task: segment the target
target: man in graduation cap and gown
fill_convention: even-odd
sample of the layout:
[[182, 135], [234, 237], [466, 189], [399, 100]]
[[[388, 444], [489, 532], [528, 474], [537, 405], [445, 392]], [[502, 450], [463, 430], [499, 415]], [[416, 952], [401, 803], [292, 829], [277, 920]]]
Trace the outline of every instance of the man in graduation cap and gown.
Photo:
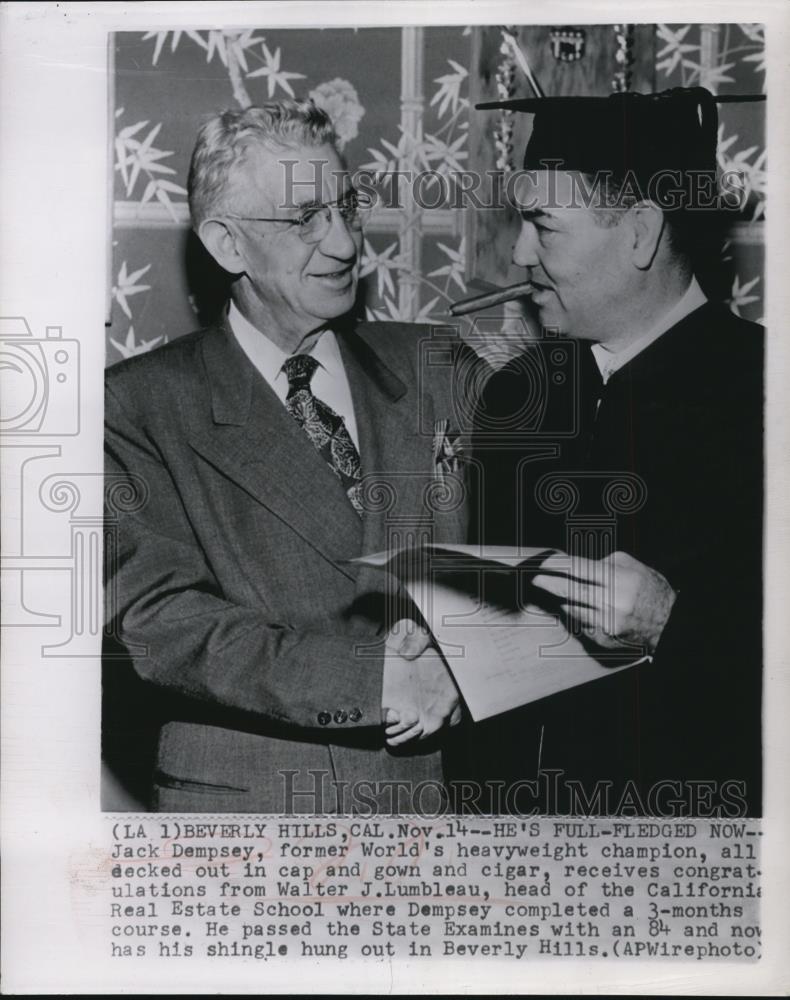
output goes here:
[[[761, 814], [762, 526], [762, 329], [707, 298], [695, 275], [695, 254], [716, 208], [717, 103], [708, 91], [697, 87], [652, 95], [618, 94], [605, 98], [549, 98], [497, 104], [536, 115], [516, 189], [523, 223], [512, 257], [533, 284], [532, 301], [546, 335], [489, 380], [478, 416], [476, 459], [483, 470], [483, 500], [477, 518], [478, 535], [487, 542], [552, 547], [572, 555], [572, 575], [541, 573], [531, 581], [604, 664], [609, 654], [631, 649], [640, 664], [479, 724], [469, 742], [465, 774], [509, 782], [542, 779], [541, 811], [714, 815]], [[568, 364], [557, 366], [556, 347], [576, 345]]]

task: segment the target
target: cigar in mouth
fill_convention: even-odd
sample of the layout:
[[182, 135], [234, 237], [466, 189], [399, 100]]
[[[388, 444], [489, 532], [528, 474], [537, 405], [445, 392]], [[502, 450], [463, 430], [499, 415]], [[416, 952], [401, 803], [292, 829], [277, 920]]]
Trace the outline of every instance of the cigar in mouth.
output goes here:
[[448, 308], [452, 316], [460, 316], [494, 306], [530, 294], [533, 289], [532, 282], [523, 282], [454, 303]]

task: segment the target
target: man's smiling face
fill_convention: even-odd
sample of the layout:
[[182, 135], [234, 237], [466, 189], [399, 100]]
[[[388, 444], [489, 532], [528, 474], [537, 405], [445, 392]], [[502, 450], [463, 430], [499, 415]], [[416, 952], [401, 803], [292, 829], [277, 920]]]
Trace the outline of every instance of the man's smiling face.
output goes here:
[[[245, 261], [245, 272], [264, 314], [276, 325], [280, 335], [293, 341], [294, 347], [310, 332], [349, 311], [353, 305], [356, 293], [362, 237], [361, 230], [351, 230], [333, 207], [330, 226], [321, 240], [312, 244], [303, 242], [294, 226], [268, 222], [232, 221], [238, 239], [237, 246]], [[292, 219], [311, 204], [334, 202], [351, 191], [350, 178], [336, 151], [330, 146], [288, 148], [275, 152], [259, 144], [248, 148], [244, 159], [233, 171], [226, 200], [229, 212], [239, 216]]]
[[605, 342], [612, 331], [612, 320], [621, 306], [634, 273], [629, 261], [627, 227], [602, 222], [592, 209], [581, 205], [577, 187], [576, 204], [573, 203], [573, 177], [566, 172], [534, 171], [521, 177], [517, 193], [519, 204], [523, 206], [521, 231], [513, 253], [513, 263], [526, 268], [535, 288], [532, 298], [543, 327], [583, 339]]

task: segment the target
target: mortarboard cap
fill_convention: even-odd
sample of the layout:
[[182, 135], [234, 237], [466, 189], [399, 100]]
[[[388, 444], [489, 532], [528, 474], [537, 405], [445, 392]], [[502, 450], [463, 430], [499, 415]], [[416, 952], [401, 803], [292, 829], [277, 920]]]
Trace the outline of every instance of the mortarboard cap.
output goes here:
[[605, 97], [542, 97], [476, 104], [477, 109], [504, 109], [535, 114], [533, 129], [525, 151], [524, 166], [527, 170], [562, 169], [592, 174], [605, 171], [620, 180], [627, 177], [636, 182], [641, 193], [650, 191], [651, 180], [666, 173], [681, 174], [685, 180], [692, 173], [708, 177], [715, 187], [718, 122], [717, 102], [764, 100], [764, 95], [719, 97], [702, 87], [677, 88], [654, 94], [615, 93]]

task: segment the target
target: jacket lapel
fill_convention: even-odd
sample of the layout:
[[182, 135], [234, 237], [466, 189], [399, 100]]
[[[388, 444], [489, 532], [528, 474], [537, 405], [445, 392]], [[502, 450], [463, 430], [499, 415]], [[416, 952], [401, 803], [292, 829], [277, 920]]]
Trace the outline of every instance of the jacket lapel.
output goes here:
[[[363, 479], [363, 501], [365, 505], [363, 551], [368, 553], [419, 540], [435, 540], [441, 535], [446, 517], [434, 515], [426, 502], [434, 477], [432, 439], [425, 429], [434, 427], [434, 409], [432, 396], [424, 391], [418, 399], [419, 386], [405, 384], [386, 364], [371, 345], [354, 333], [346, 332], [338, 337], [354, 400], [360, 439]], [[461, 540], [460, 529], [450, 531], [454, 540]]]
[[374, 582], [365, 578], [372, 572], [380, 585], [380, 570], [362, 571], [346, 562], [365, 552], [372, 552], [416, 538], [437, 537], [435, 530], [453, 540], [462, 540], [453, 515], [434, 516], [424, 501], [433, 476], [432, 440], [425, 429], [434, 427], [433, 399], [427, 392], [418, 400], [418, 387], [407, 385], [383, 360], [376, 350], [350, 328], [336, 333], [352, 395], [358, 429], [366, 511], [360, 520], [337, 478], [238, 345], [226, 320], [206, 334], [202, 343], [203, 362], [211, 400], [210, 411], [197, 410], [189, 444], [227, 478], [274, 513], [363, 590]]
[[230, 480], [273, 512], [346, 575], [355, 578], [354, 568], [338, 565], [360, 553], [362, 526], [338, 479], [239, 346], [227, 324], [225, 321], [207, 334], [202, 345], [203, 361], [211, 395], [211, 414], [203, 414], [190, 437], [190, 445]]

